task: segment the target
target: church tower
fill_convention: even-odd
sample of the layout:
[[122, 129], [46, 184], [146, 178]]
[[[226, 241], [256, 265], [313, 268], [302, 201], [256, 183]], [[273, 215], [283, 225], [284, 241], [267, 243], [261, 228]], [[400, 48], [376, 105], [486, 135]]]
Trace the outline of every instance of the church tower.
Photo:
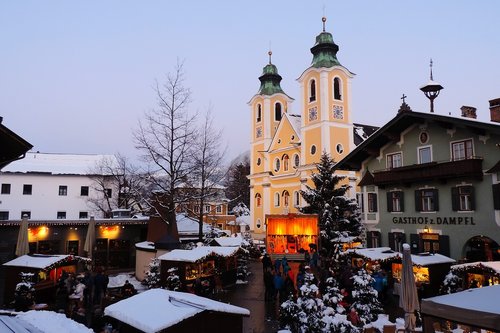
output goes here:
[[350, 87], [351, 81], [354, 76], [348, 69], [341, 65], [337, 58], [338, 46], [333, 40], [332, 34], [325, 31], [326, 18], [322, 17], [323, 31], [317, 36], [314, 46], [310, 49], [313, 56], [311, 66], [305, 70], [298, 79], [301, 88], [302, 104], [302, 154], [301, 159], [305, 165], [312, 165], [318, 162], [323, 151], [327, 152], [335, 161], [339, 161], [349, 152], [355, 148], [353, 134], [353, 126], [350, 114]]
[[294, 99], [285, 94], [280, 85], [282, 78], [278, 73], [277, 67], [272, 62], [272, 52], [269, 50], [269, 62], [263, 69], [262, 75], [259, 77], [260, 83], [260, 87], [257, 93], [248, 103], [250, 107], [252, 116], [251, 136], [250, 177], [250, 203], [252, 215], [252, 219], [258, 229], [263, 227], [265, 214], [270, 212], [270, 200], [271, 196], [270, 191], [269, 171], [272, 168], [270, 159], [267, 151], [282, 119], [287, 112], [289, 105]]

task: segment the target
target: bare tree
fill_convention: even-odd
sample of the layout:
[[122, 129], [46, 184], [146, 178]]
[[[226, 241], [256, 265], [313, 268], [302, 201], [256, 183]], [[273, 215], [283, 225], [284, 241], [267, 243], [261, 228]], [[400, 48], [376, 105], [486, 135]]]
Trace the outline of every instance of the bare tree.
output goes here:
[[145, 113], [145, 119], [139, 122], [139, 127], [134, 134], [136, 148], [142, 152], [142, 156], [149, 165], [146, 177], [151, 189], [157, 194], [155, 198], [162, 198], [154, 202], [150, 202], [150, 206], [177, 232], [175, 210], [177, 205], [185, 200], [179, 187], [188, 177], [193, 168], [190, 159], [192, 155], [191, 151], [195, 137], [195, 115], [189, 115], [188, 108], [191, 98], [191, 91], [184, 86], [185, 77], [182, 63], [178, 63], [173, 72], [167, 75], [165, 83], [161, 85], [156, 81], [155, 91], [158, 103], [157, 107]]
[[215, 198], [220, 195], [221, 191], [220, 187], [221, 181], [224, 177], [223, 165], [223, 158], [227, 149], [223, 147], [222, 137], [223, 131], [219, 129], [214, 128], [213, 123], [213, 118], [211, 108], [209, 108], [197, 133], [195, 145], [194, 145], [192, 181], [195, 189], [200, 208], [198, 213], [199, 229], [199, 240], [202, 241], [203, 237], [203, 220], [204, 216], [214, 212], [205, 212], [204, 208], [206, 200], [210, 198]]
[[93, 182], [92, 188], [97, 194], [88, 197], [87, 201], [91, 204], [106, 217], [110, 217], [112, 209], [123, 208], [138, 212], [143, 212], [145, 206], [141, 203], [142, 193], [144, 188], [143, 179], [139, 174], [137, 167], [133, 166], [125, 156], [117, 154], [114, 156], [108, 156], [101, 159], [89, 172]]

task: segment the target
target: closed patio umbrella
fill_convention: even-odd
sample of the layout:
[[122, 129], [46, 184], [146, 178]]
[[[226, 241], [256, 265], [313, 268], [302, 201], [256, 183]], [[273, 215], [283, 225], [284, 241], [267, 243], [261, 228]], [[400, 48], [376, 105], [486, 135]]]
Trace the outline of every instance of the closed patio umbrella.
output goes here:
[[415, 311], [419, 309], [419, 304], [417, 290], [415, 282], [415, 278], [413, 272], [413, 265], [410, 250], [410, 245], [405, 243], [403, 246], [402, 271], [401, 279], [400, 306], [405, 311], [405, 331], [409, 332], [415, 329], [416, 323]]
[[24, 215], [21, 222], [17, 241], [16, 246], [16, 250], [15, 252], [16, 256], [20, 256], [25, 255], [29, 253], [28, 227], [28, 219], [26, 215]]
[[93, 249], [95, 242], [95, 220], [93, 216], [91, 216], [89, 222], [84, 247], [84, 251], [88, 253], [87, 254], [88, 258], [92, 258], [93, 253]]

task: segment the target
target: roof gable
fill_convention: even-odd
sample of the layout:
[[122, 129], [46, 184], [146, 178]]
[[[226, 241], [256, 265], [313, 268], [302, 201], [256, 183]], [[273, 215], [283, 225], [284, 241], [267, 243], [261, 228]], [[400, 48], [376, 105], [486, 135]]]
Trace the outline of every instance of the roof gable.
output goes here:
[[[286, 113], [284, 113], [272, 140], [269, 146], [268, 151], [286, 148], [294, 148], [291, 137], [294, 137], [293, 143], [297, 143], [300, 142], [300, 126], [298, 132], [296, 128], [297, 126], [297, 117], [300, 125], [300, 117], [293, 115], [289, 115]], [[285, 134], [288, 137], [284, 137]]]

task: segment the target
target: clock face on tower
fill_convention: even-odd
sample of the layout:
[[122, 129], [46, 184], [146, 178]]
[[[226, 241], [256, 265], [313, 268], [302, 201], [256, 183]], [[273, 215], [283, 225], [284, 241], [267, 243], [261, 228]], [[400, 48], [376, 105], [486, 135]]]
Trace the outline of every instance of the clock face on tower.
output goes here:
[[333, 117], [336, 119], [342, 119], [344, 118], [343, 107], [339, 105], [334, 105], [333, 108]]
[[317, 109], [317, 107], [314, 107], [309, 109], [309, 121], [312, 121], [317, 120], [318, 116]]
[[257, 127], [256, 130], [256, 137], [258, 138], [262, 137], [262, 127]]

